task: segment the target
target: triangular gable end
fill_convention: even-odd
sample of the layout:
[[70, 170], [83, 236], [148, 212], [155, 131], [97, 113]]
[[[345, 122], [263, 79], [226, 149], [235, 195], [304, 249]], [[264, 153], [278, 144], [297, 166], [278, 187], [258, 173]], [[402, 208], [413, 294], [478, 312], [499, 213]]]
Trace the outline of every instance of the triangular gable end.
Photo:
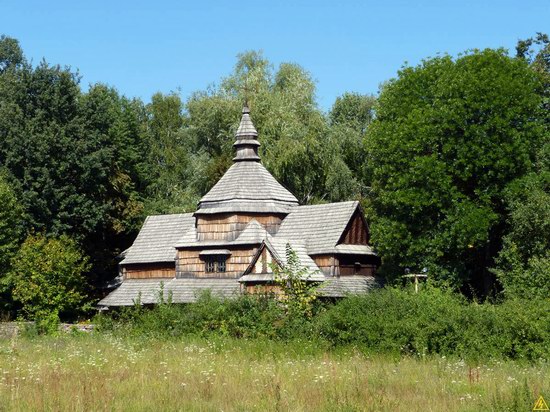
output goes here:
[[250, 263], [246, 270], [244, 271], [243, 276], [248, 275], [252, 273], [259, 274], [272, 274], [270, 267], [270, 265], [273, 261], [280, 266], [281, 262], [275, 251], [264, 241], [263, 241]]
[[347, 244], [368, 245], [370, 240], [370, 231], [360, 204], [358, 204], [355, 210], [352, 214], [348, 222], [337, 243], [337, 244]]

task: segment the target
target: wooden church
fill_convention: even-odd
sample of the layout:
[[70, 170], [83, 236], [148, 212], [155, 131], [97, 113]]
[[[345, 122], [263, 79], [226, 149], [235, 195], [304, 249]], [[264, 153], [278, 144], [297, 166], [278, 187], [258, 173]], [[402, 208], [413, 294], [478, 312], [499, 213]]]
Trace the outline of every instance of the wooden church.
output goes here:
[[336, 298], [355, 293], [364, 293], [377, 284], [375, 275], [379, 260], [369, 243], [369, 229], [362, 210], [357, 201], [301, 206], [295, 196], [282, 186], [264, 167], [258, 154], [258, 134], [252, 122], [248, 109], [245, 105], [236, 135], [234, 163], [217, 183], [200, 201], [194, 213], [148, 216], [134, 243], [125, 253], [119, 267], [123, 282], [98, 304], [102, 307], [110, 307], [157, 303], [161, 286], [166, 296], [170, 295], [174, 303], [193, 302], [202, 291], [209, 289], [213, 295], [228, 298], [243, 293], [255, 293], [274, 290], [272, 263], [285, 266], [287, 244], [295, 251], [301, 265], [309, 269], [308, 281], [320, 283], [319, 295], [329, 298]]

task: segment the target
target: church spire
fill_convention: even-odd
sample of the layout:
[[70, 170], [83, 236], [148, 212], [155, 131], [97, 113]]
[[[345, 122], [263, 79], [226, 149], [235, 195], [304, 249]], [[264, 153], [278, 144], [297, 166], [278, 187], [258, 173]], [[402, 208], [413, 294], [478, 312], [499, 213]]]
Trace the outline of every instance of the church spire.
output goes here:
[[250, 117], [250, 111], [246, 103], [245, 103], [242, 110], [242, 116], [240, 124], [235, 135], [236, 139], [234, 146], [236, 149], [236, 155], [233, 159], [234, 162], [245, 161], [260, 161], [260, 158], [258, 154], [258, 148], [260, 144], [257, 139], [258, 133], [254, 126]]

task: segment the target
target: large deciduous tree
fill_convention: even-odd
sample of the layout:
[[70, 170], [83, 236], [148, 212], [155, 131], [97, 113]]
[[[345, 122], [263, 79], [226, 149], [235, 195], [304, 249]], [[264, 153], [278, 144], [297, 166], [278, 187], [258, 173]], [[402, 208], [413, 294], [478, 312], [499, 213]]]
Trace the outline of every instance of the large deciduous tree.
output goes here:
[[142, 138], [142, 106], [140, 102], [120, 97], [116, 90], [102, 85], [93, 85], [86, 94], [80, 90], [79, 75], [69, 69], [50, 65], [43, 60], [35, 68], [25, 60], [16, 40], [2, 36], [0, 45], [0, 164], [8, 170], [20, 189], [20, 201], [25, 211], [26, 229], [57, 236], [68, 234], [82, 244], [92, 258], [94, 283], [114, 274], [114, 255], [128, 244], [127, 238], [138, 225], [142, 214], [141, 193], [147, 183], [147, 174], [142, 155], [146, 150]]
[[543, 124], [541, 77], [522, 59], [510, 58], [504, 50], [472, 51], [455, 59], [447, 56], [425, 60], [419, 66], [403, 68], [396, 79], [391, 80], [382, 88], [375, 118], [369, 129], [367, 140], [369, 173], [372, 180], [372, 195], [368, 205], [373, 215], [373, 237], [383, 258], [386, 273], [394, 277], [400, 275], [405, 267], [417, 269], [427, 266], [433, 279], [447, 281], [459, 286], [470, 284], [487, 293], [492, 285], [492, 279], [488, 271], [501, 244], [506, 214], [503, 192], [509, 183], [533, 169], [537, 151], [547, 137]]
[[220, 85], [207, 91], [196, 93], [187, 103], [186, 132], [194, 143], [193, 153], [204, 153], [207, 162], [205, 178], [200, 184], [200, 192], [204, 193], [216, 182], [230, 165], [233, 152], [234, 133], [239, 121], [242, 104], [246, 100], [251, 107], [253, 121], [260, 135], [262, 161], [273, 174], [303, 202], [317, 201], [327, 198], [325, 189], [326, 169], [332, 148], [327, 144], [327, 121], [315, 103], [315, 86], [309, 74], [296, 64], [282, 63], [276, 71], [258, 51], [240, 54], [233, 73], [221, 81]]

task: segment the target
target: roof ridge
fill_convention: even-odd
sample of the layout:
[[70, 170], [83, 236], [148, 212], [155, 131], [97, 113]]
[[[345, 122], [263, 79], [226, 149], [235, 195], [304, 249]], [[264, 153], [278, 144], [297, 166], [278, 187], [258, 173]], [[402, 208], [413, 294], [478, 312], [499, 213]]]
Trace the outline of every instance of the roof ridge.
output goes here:
[[346, 201], [334, 202], [327, 203], [311, 204], [301, 205], [295, 206], [299, 208], [318, 207], [326, 207], [336, 205], [352, 204], [354, 203], [359, 204], [359, 201], [355, 200], [350, 200]]
[[150, 217], [157, 217], [176, 216], [181, 216], [192, 215], [195, 213], [193, 212], [186, 212], [184, 213], [170, 213], [164, 214], [158, 213], [160, 214], [155, 214], [147, 215], [146, 220]]

